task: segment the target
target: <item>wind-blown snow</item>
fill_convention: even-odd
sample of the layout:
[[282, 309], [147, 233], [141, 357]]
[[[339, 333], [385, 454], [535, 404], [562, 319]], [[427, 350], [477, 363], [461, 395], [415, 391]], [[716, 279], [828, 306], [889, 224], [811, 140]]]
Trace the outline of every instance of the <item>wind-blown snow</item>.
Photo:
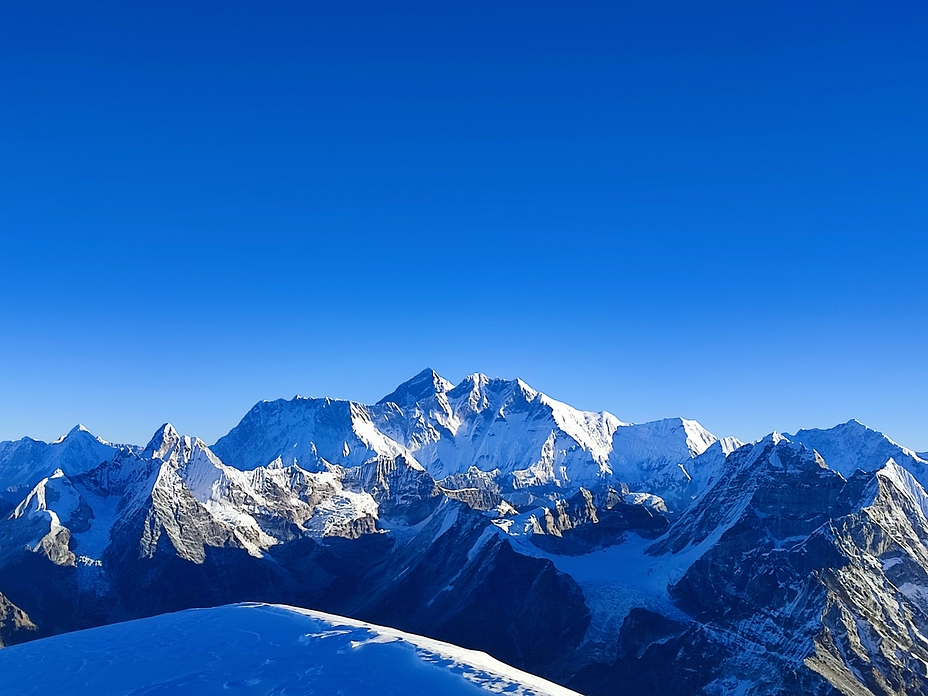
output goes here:
[[476, 696], [483, 693], [510, 694], [517, 696], [569, 696], [576, 693], [511, 667], [482, 653], [399, 631], [315, 611], [277, 605], [241, 604], [209, 609], [191, 610], [48, 638], [0, 651], [0, 671], [4, 693], [26, 695], [95, 696], [178, 694], [245, 694], [252, 696], [276, 694], [376, 696]]

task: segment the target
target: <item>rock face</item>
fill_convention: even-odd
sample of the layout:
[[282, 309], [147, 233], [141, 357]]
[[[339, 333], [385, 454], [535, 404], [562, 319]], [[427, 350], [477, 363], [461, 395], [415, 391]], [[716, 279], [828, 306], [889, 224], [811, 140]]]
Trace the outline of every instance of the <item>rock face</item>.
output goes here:
[[0, 647], [26, 641], [30, 639], [36, 628], [27, 615], [22, 610], [11, 603], [7, 598], [0, 594]]
[[[163, 425], [146, 447], [111, 447], [80, 429], [57, 444], [34, 446], [35, 462], [18, 453], [15, 471], [45, 472], [18, 493], [0, 523], [0, 638], [15, 641], [174, 610], [244, 601], [281, 602], [339, 613], [478, 649], [587, 694], [636, 694], [646, 690], [667, 694], [928, 694], [928, 498], [924, 486], [928, 461], [854, 420], [830, 430], [804, 430], [791, 437], [774, 433], [752, 444], [716, 439], [692, 421], [672, 419], [637, 426], [561, 404], [522, 383], [474, 375], [455, 386], [426, 370], [371, 407], [327, 398], [261, 402], [214, 448]], [[89, 445], [91, 454], [49, 471], [50, 452], [72, 437]], [[110, 453], [91, 466], [100, 446]]]

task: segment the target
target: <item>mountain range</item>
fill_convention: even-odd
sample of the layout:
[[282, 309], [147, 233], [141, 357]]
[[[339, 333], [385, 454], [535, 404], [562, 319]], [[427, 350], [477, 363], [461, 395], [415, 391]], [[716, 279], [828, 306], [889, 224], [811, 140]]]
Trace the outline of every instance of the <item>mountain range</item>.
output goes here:
[[830, 429], [771, 434], [753, 444], [714, 436], [694, 420], [675, 418], [643, 424], [627, 424], [611, 414], [580, 411], [516, 381], [471, 375], [456, 386], [426, 369], [371, 406], [327, 397], [259, 402], [231, 431], [211, 446], [164, 424], [145, 446], [109, 444], [79, 426], [53, 444], [27, 439], [0, 444], [0, 642], [9, 644], [167, 612], [241, 602], [280, 603], [338, 614], [488, 653], [504, 662], [586, 694], [632, 694], [647, 690], [668, 694], [928, 694], [928, 460], [854, 420]]

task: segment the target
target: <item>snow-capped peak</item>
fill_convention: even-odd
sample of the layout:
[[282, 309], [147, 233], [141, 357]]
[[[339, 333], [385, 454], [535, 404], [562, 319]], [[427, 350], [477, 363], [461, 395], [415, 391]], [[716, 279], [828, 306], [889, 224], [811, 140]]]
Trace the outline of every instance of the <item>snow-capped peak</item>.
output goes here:
[[695, 420], [680, 418], [680, 421], [687, 436], [687, 444], [693, 457], [702, 453], [711, 445], [719, 439], [708, 431], [700, 424]]
[[72, 428], [68, 433], [49, 443], [52, 445], [57, 445], [76, 438], [85, 437], [89, 437], [103, 444], [109, 444], [104, 441], [90, 432], [84, 425], [79, 423]]
[[903, 492], [921, 511], [924, 516], [928, 519], [928, 495], [925, 490], [909, 472], [891, 457], [883, 467], [876, 472], [876, 476], [882, 479], [891, 481], [897, 489]]
[[432, 368], [427, 368], [402, 384], [392, 392], [377, 402], [377, 406], [388, 403], [394, 403], [402, 407], [407, 407], [451, 390], [455, 385], [440, 376]]
[[854, 418], [833, 428], [800, 430], [792, 438], [819, 452], [829, 467], [848, 478], [857, 470], [874, 471], [890, 459], [906, 470], [923, 485], [928, 485], [928, 463], [913, 451], [900, 445], [879, 431], [872, 429]]
[[766, 436], [760, 439], [759, 443], [771, 443], [777, 445], [782, 442], [791, 442], [791, 439], [785, 435], [775, 430]]
[[734, 437], [724, 437], [719, 439], [719, 444], [723, 452], [726, 456], [743, 446], [746, 444], [739, 439]]
[[180, 441], [180, 436], [172, 424], [168, 422], [162, 425], [155, 433], [144, 449], [142, 456], [146, 458], [159, 459], [165, 459], [171, 451]]
[[676, 460], [674, 463], [695, 457], [701, 454], [718, 439], [704, 428], [696, 421], [680, 418], [668, 418], [645, 423], [625, 425], [617, 429], [613, 438], [613, 451], [610, 458], [619, 468], [624, 468], [648, 461]]

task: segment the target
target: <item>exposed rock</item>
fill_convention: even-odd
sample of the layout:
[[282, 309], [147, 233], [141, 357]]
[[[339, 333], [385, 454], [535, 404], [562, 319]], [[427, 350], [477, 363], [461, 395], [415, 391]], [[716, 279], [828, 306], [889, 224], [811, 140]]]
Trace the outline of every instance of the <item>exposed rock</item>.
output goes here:
[[0, 647], [20, 643], [35, 636], [36, 627], [25, 613], [0, 593]]

